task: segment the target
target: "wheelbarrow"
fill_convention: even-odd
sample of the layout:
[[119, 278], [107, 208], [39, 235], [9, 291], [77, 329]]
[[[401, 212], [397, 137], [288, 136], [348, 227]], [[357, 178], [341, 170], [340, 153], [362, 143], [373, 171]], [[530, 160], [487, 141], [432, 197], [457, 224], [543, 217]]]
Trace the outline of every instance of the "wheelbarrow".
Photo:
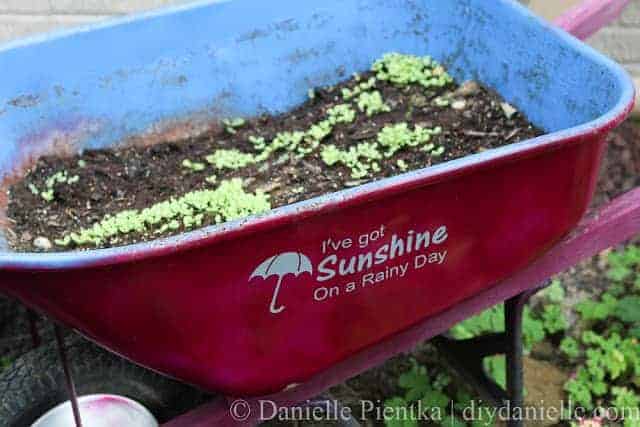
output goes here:
[[[43, 154], [61, 155], [123, 143], [149, 144], [196, 135], [221, 118], [284, 112], [304, 100], [309, 87], [335, 84], [389, 50], [431, 56], [444, 64], [457, 81], [476, 79], [490, 86], [547, 132], [544, 136], [283, 207], [261, 215], [155, 241], [108, 249], [57, 253], [15, 253], [5, 244], [0, 256], [0, 289], [35, 311], [73, 329], [108, 350], [148, 369], [139, 374], [135, 365], [114, 356], [100, 382], [90, 363], [105, 363], [106, 356], [78, 350], [58, 339], [70, 401], [51, 410], [69, 397], [50, 393], [36, 403], [35, 385], [28, 393], [29, 412], [11, 396], [17, 385], [5, 379], [3, 403], [8, 425], [47, 426], [103, 422], [115, 425], [155, 425], [154, 416], [171, 427], [257, 423], [261, 398], [283, 406], [297, 404], [415, 344], [442, 334], [455, 323], [506, 299], [507, 334], [463, 343], [437, 339], [479, 389], [499, 403], [522, 406], [521, 318], [524, 301], [554, 274], [640, 231], [640, 192], [634, 190], [582, 220], [591, 199], [607, 135], [632, 109], [635, 91], [627, 74], [616, 64], [512, 1], [454, 0], [439, 1], [377, 0], [269, 1], [233, 0], [197, 3], [9, 44], [0, 49], [2, 88], [0, 175], [5, 189]], [[179, 381], [220, 396], [181, 416], [160, 415], [135, 394], [154, 394], [141, 377], [154, 377], [162, 390]], [[627, 1], [591, 1], [561, 17], [560, 26], [584, 38], [618, 14]], [[477, 360], [497, 352], [507, 353], [508, 388], [505, 392], [484, 378]], [[23, 364], [27, 372], [47, 357], [40, 353]], [[112, 391], [121, 376], [126, 377], [130, 392]], [[95, 381], [92, 387], [78, 384], [78, 370]], [[52, 375], [39, 378], [41, 385], [63, 377]]]

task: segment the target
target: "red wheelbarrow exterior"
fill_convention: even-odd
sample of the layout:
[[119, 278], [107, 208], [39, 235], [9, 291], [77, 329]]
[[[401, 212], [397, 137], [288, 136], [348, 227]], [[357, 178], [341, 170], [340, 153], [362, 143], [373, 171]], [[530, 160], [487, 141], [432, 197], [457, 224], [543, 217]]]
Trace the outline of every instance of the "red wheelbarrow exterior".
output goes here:
[[[566, 55], [582, 55], [596, 63], [595, 71], [609, 74], [613, 99], [585, 124], [581, 124], [588, 106], [598, 101], [563, 100], [574, 118], [558, 118], [538, 109], [545, 104], [533, 102], [539, 94], [522, 95], [520, 107], [551, 132], [545, 136], [275, 210], [267, 214], [149, 243], [82, 253], [0, 255], [0, 288], [34, 308], [73, 327], [104, 346], [140, 364], [208, 390], [231, 395], [260, 395], [285, 389], [374, 344], [491, 287], [500, 280], [525, 267], [563, 237], [578, 223], [592, 197], [606, 134], [626, 116], [633, 105], [633, 90], [628, 78], [617, 66], [531, 17], [516, 5], [499, 2], [498, 6], [476, 5], [501, 11], [500, 18], [510, 17], [564, 46]], [[576, 75], [588, 87], [593, 74]], [[509, 98], [510, 84], [496, 87]]]

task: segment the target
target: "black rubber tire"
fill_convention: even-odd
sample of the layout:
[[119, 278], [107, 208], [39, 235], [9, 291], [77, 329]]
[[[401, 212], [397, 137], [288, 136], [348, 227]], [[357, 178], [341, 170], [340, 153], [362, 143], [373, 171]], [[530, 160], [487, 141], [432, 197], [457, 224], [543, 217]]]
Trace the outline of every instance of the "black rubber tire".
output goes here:
[[[140, 367], [126, 360], [108, 352], [77, 336], [71, 336], [65, 342], [67, 353], [78, 395], [106, 393], [125, 396], [135, 400], [143, 405], [162, 423], [206, 401], [208, 396], [199, 390]], [[25, 354], [13, 362], [0, 376], [0, 427], [28, 427], [48, 410], [68, 399], [63, 368], [60, 362], [57, 346], [52, 342]]]

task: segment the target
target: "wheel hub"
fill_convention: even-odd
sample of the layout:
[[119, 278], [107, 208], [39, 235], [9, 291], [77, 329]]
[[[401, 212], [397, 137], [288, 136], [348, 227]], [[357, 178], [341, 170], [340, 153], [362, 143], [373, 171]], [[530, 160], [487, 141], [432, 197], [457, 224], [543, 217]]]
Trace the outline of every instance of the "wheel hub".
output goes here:
[[[158, 422], [150, 412], [142, 405], [128, 398], [122, 396], [106, 394], [79, 396], [78, 402], [83, 426], [92, 427], [112, 427], [116, 426], [139, 427], [158, 427]], [[67, 427], [75, 425], [71, 403], [67, 401], [55, 407], [44, 414], [31, 427]]]

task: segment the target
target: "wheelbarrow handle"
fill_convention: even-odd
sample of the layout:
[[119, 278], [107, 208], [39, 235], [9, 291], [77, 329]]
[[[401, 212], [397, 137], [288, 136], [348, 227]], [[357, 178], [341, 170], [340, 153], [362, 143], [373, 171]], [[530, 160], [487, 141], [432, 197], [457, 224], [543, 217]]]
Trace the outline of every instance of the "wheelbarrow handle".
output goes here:
[[623, 9], [626, 7], [630, 0], [587, 0], [566, 12], [555, 20], [555, 24], [579, 39], [584, 40], [619, 17]]

